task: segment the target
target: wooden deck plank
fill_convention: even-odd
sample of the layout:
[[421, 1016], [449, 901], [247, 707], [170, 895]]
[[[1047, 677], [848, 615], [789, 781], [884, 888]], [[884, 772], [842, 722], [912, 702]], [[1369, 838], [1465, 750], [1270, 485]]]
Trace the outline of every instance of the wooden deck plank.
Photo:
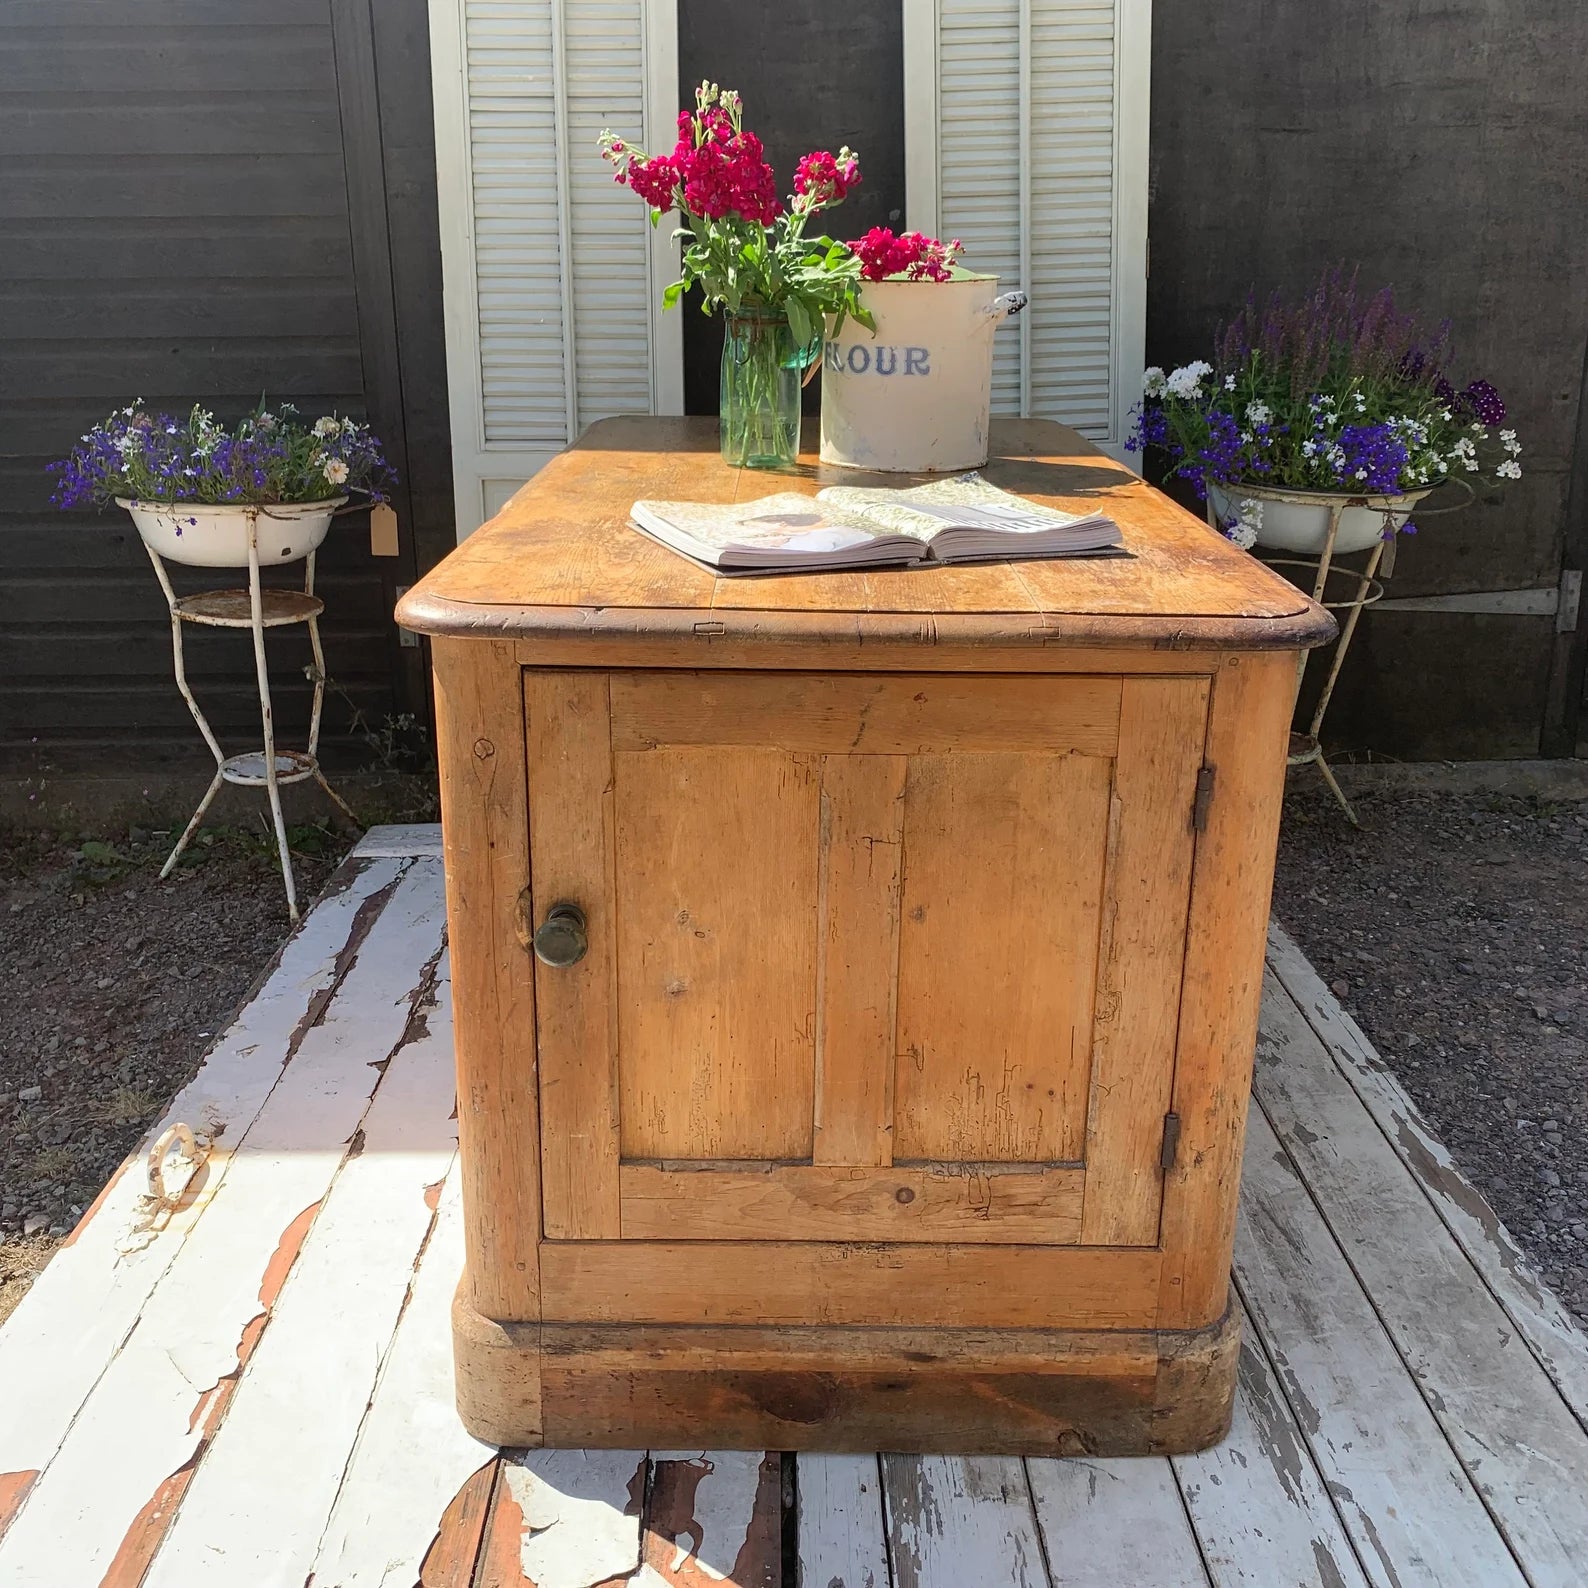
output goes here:
[[532, 1450], [503, 1459], [488, 1535], [475, 1588], [598, 1588], [605, 1583], [632, 1581], [642, 1568], [641, 1513], [645, 1496], [647, 1461], [644, 1451]]
[[[471, 1573], [485, 1525], [484, 1507], [466, 1507], [460, 1516], [453, 1502], [467, 1491], [471, 1477], [497, 1455], [496, 1449], [472, 1439], [458, 1419], [454, 1401], [450, 1308], [462, 1268], [461, 1179], [455, 1163], [444, 1184], [431, 1189], [439, 1195], [435, 1221], [346, 1470], [313, 1562], [313, 1581], [343, 1588], [387, 1588], [396, 1581], [409, 1588], [430, 1560], [435, 1578], [443, 1575], [436, 1551], [448, 1529], [464, 1534], [473, 1523], [473, 1549], [461, 1537], [446, 1544], [454, 1555], [467, 1554]], [[431, 1029], [441, 1032], [444, 1009], [437, 1007]]]
[[1019, 1458], [883, 1455], [882, 1465], [889, 1551], [894, 1588], [967, 1588], [973, 1584], [1002, 1588], [1051, 1588], [1025, 1469]]
[[1579, 1588], [1588, 1552], [1588, 1436], [1558, 1394], [1555, 1386], [1381, 1133], [1286, 990], [1269, 974], [1257, 1063], [1258, 1098], [1454, 1450], [1535, 1588]]
[[319, 1024], [306, 1031], [284, 1073], [225, 1166], [225, 1176], [151, 1291], [136, 1322], [81, 1408], [58, 1452], [0, 1545], [0, 1579], [10, 1588], [58, 1588], [63, 1581], [95, 1583], [120, 1559], [128, 1575], [153, 1551], [212, 1434], [240, 1370], [255, 1348], [302, 1241], [342, 1162], [382, 1076], [371, 1056], [383, 1060], [404, 1039], [411, 998], [440, 942], [442, 923], [438, 867], [419, 861], [405, 873], [376, 919]]
[[1070, 1588], [1209, 1588], [1209, 1578], [1168, 1459], [1159, 1457], [1105, 1460], [1028, 1458], [1026, 1462], [1032, 1496], [1054, 1582]]
[[1171, 1460], [1207, 1570], [1217, 1588], [1368, 1588], [1356, 1555], [1309, 1451], [1306, 1438], [1276, 1381], [1262, 1341], [1242, 1306], [1244, 1336], [1232, 1427], [1227, 1440], [1209, 1450]]
[[6, 1386], [0, 1418], [0, 1538], [20, 1507], [20, 1495], [51, 1462], [85, 1400], [202, 1211], [215, 1195], [230, 1159], [289, 1062], [306, 1027], [354, 958], [357, 940], [369, 930], [406, 866], [395, 859], [345, 861], [322, 898], [281, 950], [279, 961], [234, 1022], [216, 1041], [195, 1078], [178, 1095], [145, 1140], [151, 1142], [179, 1120], [216, 1137], [216, 1148], [182, 1204], [156, 1233], [138, 1231], [148, 1222], [145, 1180], [133, 1155], [108, 1185], [89, 1213], [45, 1269], [0, 1333], [0, 1383]]
[[382, 824], [368, 829], [351, 853], [355, 856], [364, 857], [442, 858], [443, 850], [441, 829], [438, 823], [418, 823], [414, 824]]
[[1560, 1390], [1579, 1422], [1588, 1429], [1588, 1340], [1556, 1296], [1542, 1283], [1493, 1210], [1463, 1174], [1350, 1015], [1338, 1003], [1288, 934], [1276, 921], [1270, 925], [1268, 959], [1273, 970], [1439, 1216]]
[[889, 1588], [887, 1552], [879, 1461], [876, 1455], [801, 1454], [797, 1461], [799, 1583], [810, 1588]]
[[747, 1451], [654, 1452], [652, 1485], [645, 1519], [644, 1566], [635, 1588], [794, 1588], [782, 1583], [781, 1558], [782, 1487], [780, 1458], [776, 1454]]
[[1524, 1578], [1378, 1318], [1262, 1111], [1252, 1103], [1243, 1185], [1243, 1218], [1237, 1241], [1240, 1289], [1370, 1579], [1397, 1588], [1522, 1588]]
[[354, 1142], [243, 1374], [233, 1405], [215, 1434], [155, 1559], [143, 1588], [230, 1588], [238, 1583], [300, 1588], [313, 1562], [435, 1216], [429, 1188], [444, 1179], [455, 1153], [454, 1097], [444, 964], [437, 979], [437, 1029], [428, 1029], [424, 1004], [417, 1004], [408, 1040], [393, 1053]]

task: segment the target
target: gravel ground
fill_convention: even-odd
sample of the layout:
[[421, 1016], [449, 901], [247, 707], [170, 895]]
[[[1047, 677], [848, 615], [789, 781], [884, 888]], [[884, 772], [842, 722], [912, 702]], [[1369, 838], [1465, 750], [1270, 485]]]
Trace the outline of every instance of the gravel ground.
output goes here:
[[1488, 793], [1352, 793], [1365, 830], [1353, 832], [1320, 782], [1298, 774], [1287, 803], [1275, 896], [1276, 914], [1372, 1041], [1453, 1155], [1580, 1322], [1588, 1326], [1588, 803], [1554, 803]]
[[[204, 831], [170, 881], [157, 880], [170, 841], [135, 829], [106, 842], [75, 835], [20, 833], [0, 835], [0, 1041], [0, 1319], [4, 1318], [127, 1152], [196, 1069], [213, 1036], [222, 1031], [288, 931], [289, 923], [273, 846], [241, 830]], [[313, 899], [346, 847], [346, 841], [317, 827], [292, 829], [299, 899]]]

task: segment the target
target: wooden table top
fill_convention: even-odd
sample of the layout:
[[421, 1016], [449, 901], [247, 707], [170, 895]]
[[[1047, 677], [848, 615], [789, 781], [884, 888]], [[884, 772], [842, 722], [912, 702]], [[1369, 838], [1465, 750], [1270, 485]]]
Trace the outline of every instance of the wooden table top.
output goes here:
[[903, 486], [923, 476], [880, 475], [822, 465], [808, 452], [788, 471], [736, 470], [721, 462], [716, 419], [636, 417], [602, 420], [540, 471], [503, 508], [407, 594], [396, 611], [401, 625], [426, 634], [573, 641], [580, 637], [681, 639], [693, 635], [833, 643], [1120, 646], [1183, 649], [1300, 649], [1323, 643], [1335, 632], [1330, 616], [1290, 584], [1064, 426], [1046, 420], [994, 419], [986, 478], [1005, 489], [1070, 512], [1104, 509], [1119, 523], [1130, 558], [1033, 561], [764, 577], [719, 578], [629, 527], [629, 507], [638, 498], [734, 501], [791, 489], [811, 493], [830, 483]]

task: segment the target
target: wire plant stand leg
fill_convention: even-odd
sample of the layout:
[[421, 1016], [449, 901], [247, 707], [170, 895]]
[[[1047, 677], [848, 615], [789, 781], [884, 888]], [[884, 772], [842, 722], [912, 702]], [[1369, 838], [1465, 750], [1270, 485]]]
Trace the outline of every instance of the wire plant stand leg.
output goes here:
[[[317, 615], [310, 615], [306, 624], [311, 647], [313, 692], [310, 727], [306, 751], [314, 767], [314, 777], [326, 795], [354, 826], [362, 830], [363, 824], [347, 803], [330, 784], [319, 767], [318, 744], [321, 727], [327, 677]], [[307, 557], [304, 592], [311, 597], [314, 592], [315, 552], [310, 551]]]
[[300, 918], [279, 787], [272, 706], [264, 638], [263, 606], [258, 551], [258, 512], [248, 513], [249, 557], [249, 589], [251, 626], [262, 727], [265, 783], [272, 816], [290, 917], [295, 922]]
[[165, 862], [159, 874], [162, 880], [168, 877], [195, 834], [222, 784], [225, 756], [189, 684], [185, 668], [184, 625], [178, 610], [176, 595], [162, 560], [150, 545], [144, 544], [167, 602], [170, 615], [175, 680], [180, 693], [216, 762], [216, 773], [198, 807]]

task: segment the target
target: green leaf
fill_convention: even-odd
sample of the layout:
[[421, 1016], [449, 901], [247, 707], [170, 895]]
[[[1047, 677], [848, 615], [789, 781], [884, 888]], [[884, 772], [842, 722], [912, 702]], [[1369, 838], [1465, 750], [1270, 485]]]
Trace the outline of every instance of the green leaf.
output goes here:
[[802, 349], [808, 347], [814, 335], [811, 315], [799, 297], [789, 296], [786, 305], [786, 315], [796, 343]]
[[676, 306], [686, 290], [686, 283], [681, 279], [666, 286], [663, 291], [662, 298], [664, 308], [672, 308]]

